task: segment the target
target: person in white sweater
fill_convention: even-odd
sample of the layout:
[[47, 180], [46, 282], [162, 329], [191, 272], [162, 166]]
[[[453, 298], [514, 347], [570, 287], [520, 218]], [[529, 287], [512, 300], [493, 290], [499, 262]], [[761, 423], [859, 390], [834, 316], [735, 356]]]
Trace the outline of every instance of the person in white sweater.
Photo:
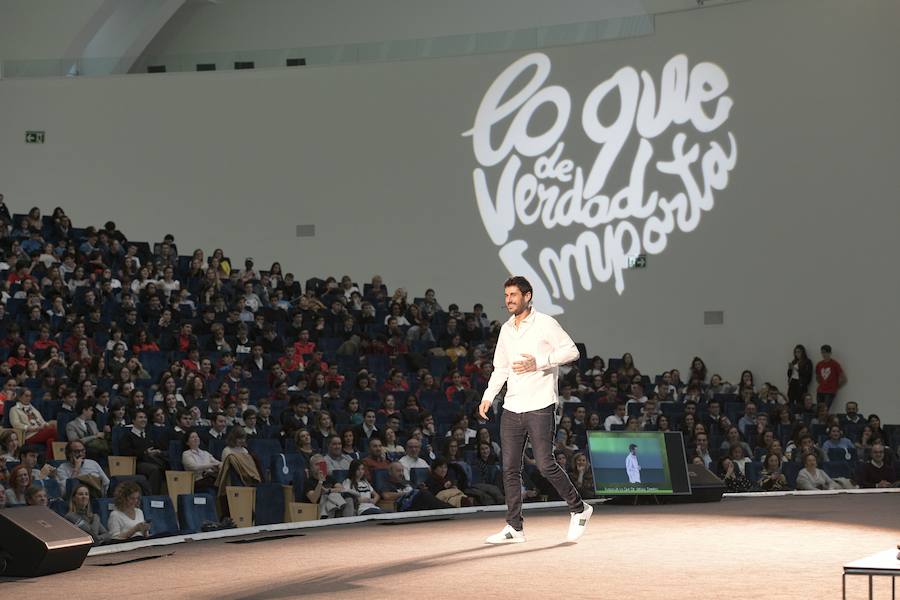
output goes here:
[[112, 539], [125, 540], [135, 537], [147, 537], [151, 525], [146, 522], [142, 511], [139, 507], [141, 495], [140, 487], [132, 481], [124, 481], [115, 489], [114, 503], [117, 508], [110, 513], [107, 528]]
[[836, 482], [824, 471], [817, 468], [817, 458], [814, 452], [809, 452], [803, 458], [804, 464], [804, 468], [800, 470], [796, 482], [796, 488], [799, 490], [822, 490], [841, 489], [841, 486]]

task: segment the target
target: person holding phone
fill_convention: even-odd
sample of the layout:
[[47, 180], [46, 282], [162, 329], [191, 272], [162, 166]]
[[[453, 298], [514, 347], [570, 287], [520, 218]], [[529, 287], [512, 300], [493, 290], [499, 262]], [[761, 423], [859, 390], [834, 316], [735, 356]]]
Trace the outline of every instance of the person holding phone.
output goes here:
[[581, 537], [593, 512], [592, 507], [584, 502], [564, 469], [554, 460], [553, 453], [558, 395], [559, 366], [578, 360], [579, 352], [571, 338], [551, 316], [537, 312], [531, 305], [533, 290], [526, 277], [514, 276], [504, 281], [504, 298], [510, 317], [502, 326], [494, 353], [494, 369], [479, 407], [480, 418], [488, 419], [487, 413], [505, 383], [507, 388], [500, 425], [504, 487], [507, 505], [506, 526], [499, 532], [487, 538], [486, 542], [493, 544], [520, 543], [525, 541], [522, 512], [522, 463], [526, 440], [530, 440], [539, 472], [569, 505], [570, 517], [567, 540], [575, 541]]
[[135, 537], [147, 537], [150, 527], [150, 522], [145, 520], [142, 510], [138, 507], [140, 503], [141, 495], [140, 487], [132, 481], [125, 481], [118, 485], [114, 493], [114, 503], [116, 508], [110, 513], [108, 521], [108, 530], [111, 537], [118, 540], [125, 540]]

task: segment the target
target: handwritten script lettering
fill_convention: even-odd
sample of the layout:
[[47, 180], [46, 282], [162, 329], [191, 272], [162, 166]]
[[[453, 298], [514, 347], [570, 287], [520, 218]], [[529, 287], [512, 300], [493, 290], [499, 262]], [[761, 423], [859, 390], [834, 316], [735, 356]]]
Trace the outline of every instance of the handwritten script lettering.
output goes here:
[[[727, 122], [734, 102], [726, 94], [729, 82], [724, 70], [711, 62], [700, 62], [691, 67], [686, 55], [676, 55], [664, 65], [657, 83], [649, 72], [625, 66], [590, 90], [580, 108], [581, 131], [598, 148], [591, 164], [584, 168], [566, 156], [566, 142], [561, 139], [573, 113], [573, 101], [565, 87], [547, 84], [551, 71], [551, 60], [542, 53], [531, 53], [514, 62], [495, 79], [481, 99], [472, 128], [461, 135], [471, 137], [474, 156], [479, 166], [472, 170], [476, 204], [487, 232], [509, 272], [527, 276], [533, 283], [535, 306], [551, 315], [563, 313], [559, 298], [575, 299], [575, 276], [582, 289], [590, 291], [594, 283], [612, 281], [618, 294], [625, 290], [623, 274], [630, 255], [663, 253], [672, 231], [690, 232], [696, 229], [703, 214], [714, 207], [714, 192], [725, 189], [738, 158], [735, 135], [726, 130], [723, 141], [692, 142], [682, 130], [689, 125], [699, 134], [715, 133]], [[578, 227], [574, 241], [557, 248], [533, 248], [516, 234], [536, 225], [548, 229]], [[609, 177], [632, 135], [637, 137], [637, 148], [627, 169], [627, 183], [619, 190], [607, 190]], [[671, 176], [678, 191], [668, 198], [644, 185], [649, 171], [656, 176]], [[675, 125], [680, 128], [666, 145], [657, 139]], [[544, 117], [539, 126], [531, 121], [539, 109]], [[537, 255], [536, 266], [525, 256]], [[607, 118], [615, 106], [615, 119]], [[519, 81], [517, 91], [510, 90]]]

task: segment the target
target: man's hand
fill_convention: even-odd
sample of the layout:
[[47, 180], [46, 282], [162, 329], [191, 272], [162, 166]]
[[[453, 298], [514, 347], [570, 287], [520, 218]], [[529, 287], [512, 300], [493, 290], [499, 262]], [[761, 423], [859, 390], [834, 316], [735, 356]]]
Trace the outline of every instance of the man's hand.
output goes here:
[[487, 412], [491, 407], [493, 403], [489, 400], [483, 400], [480, 405], [478, 411], [479, 409], [479, 414], [483, 419], [488, 420]]
[[523, 360], [517, 361], [513, 363], [513, 369], [515, 373], [520, 374], [536, 371], [536, 361], [533, 355], [526, 354], [521, 354]]

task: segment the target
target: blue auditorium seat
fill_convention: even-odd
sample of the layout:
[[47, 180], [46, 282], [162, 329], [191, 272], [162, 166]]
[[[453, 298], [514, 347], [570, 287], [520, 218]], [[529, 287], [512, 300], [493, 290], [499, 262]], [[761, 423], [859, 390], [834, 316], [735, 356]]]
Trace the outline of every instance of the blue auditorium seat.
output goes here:
[[792, 489], [796, 489], [796, 480], [800, 470], [802, 468], [800, 464], [793, 461], [789, 461], [782, 463], [782, 472], [785, 476], [787, 485]]
[[848, 479], [852, 477], [852, 471], [850, 463], [844, 459], [837, 461], [827, 461], [822, 465], [822, 469], [831, 477], [834, 478], [843, 477]]
[[144, 519], [151, 522], [149, 534], [153, 536], [173, 535], [179, 533], [179, 528], [175, 509], [171, 499], [168, 495], [156, 495], [154, 496], [142, 496], [141, 501], [141, 508], [144, 514]]
[[178, 440], [170, 440], [168, 447], [168, 453], [169, 465], [172, 470], [183, 471], [182, 456], [184, 449], [182, 441]]
[[855, 451], [851, 451], [848, 458], [848, 453], [844, 449], [838, 448], [830, 448], [827, 452], [828, 457], [828, 461], [843, 462], [852, 461]]
[[182, 494], [178, 496], [178, 514], [182, 533], [194, 533], [199, 532], [205, 522], [219, 523], [219, 519], [216, 510], [215, 498], [211, 495], [207, 494]]
[[410, 480], [413, 486], [417, 486], [421, 483], [424, 483], [428, 478], [430, 474], [430, 469], [426, 468], [414, 468], [410, 470]]
[[371, 472], [372, 484], [375, 489], [379, 491], [384, 490], [388, 481], [389, 474], [387, 469], [377, 469]]
[[276, 483], [266, 483], [256, 486], [255, 525], [262, 525], [275, 524], [284, 522], [285, 506], [285, 499], [283, 485]]
[[97, 505], [97, 513], [101, 522], [105, 528], [108, 528], [108, 523], [109, 515], [115, 508], [112, 498], [101, 498]]
[[272, 456], [271, 475], [271, 480], [276, 483], [283, 484], [290, 484], [294, 483], [298, 475], [304, 473], [306, 468], [306, 462], [303, 455], [296, 453], [279, 453]]
[[270, 470], [274, 456], [283, 452], [280, 442], [276, 439], [257, 438], [253, 439], [249, 439], [247, 443], [248, 450], [258, 458], [261, 466], [265, 472], [261, 474], [264, 481], [269, 479], [268, 474]]

